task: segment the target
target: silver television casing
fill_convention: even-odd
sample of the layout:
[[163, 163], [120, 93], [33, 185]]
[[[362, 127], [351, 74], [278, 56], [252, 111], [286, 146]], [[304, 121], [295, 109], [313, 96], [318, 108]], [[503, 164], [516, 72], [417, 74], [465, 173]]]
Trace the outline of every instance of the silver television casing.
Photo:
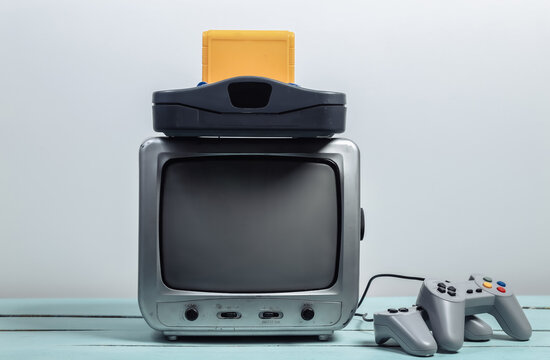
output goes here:
[[[351, 140], [337, 138], [277, 139], [229, 138], [174, 138], [160, 137], [146, 140], [141, 146], [139, 156], [139, 277], [138, 298], [140, 309], [146, 322], [154, 329], [161, 331], [167, 336], [240, 335], [329, 335], [347, 325], [353, 316], [357, 305], [359, 276], [359, 246], [361, 229], [359, 149]], [[340, 245], [336, 279], [329, 288], [319, 290], [264, 293], [225, 293], [175, 290], [166, 286], [162, 279], [159, 246], [159, 223], [160, 193], [162, 170], [168, 160], [182, 158], [217, 156], [279, 156], [330, 160], [337, 165], [340, 190]], [[278, 311], [284, 315], [279, 319], [261, 319], [258, 314], [262, 311]], [[300, 314], [305, 305], [315, 310], [315, 316], [309, 321], [303, 320]], [[219, 311], [237, 311], [241, 316], [237, 319], [222, 319], [218, 317]], [[195, 321], [186, 321], [184, 313], [191, 306], [200, 313]], [[311, 256], [316, 256], [313, 248]]]

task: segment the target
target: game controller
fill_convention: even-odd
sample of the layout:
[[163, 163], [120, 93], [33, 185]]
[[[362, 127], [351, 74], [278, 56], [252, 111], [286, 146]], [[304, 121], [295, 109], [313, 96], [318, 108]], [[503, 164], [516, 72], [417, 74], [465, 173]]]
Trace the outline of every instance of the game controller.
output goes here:
[[[373, 314], [374, 322], [375, 342], [380, 345], [392, 338], [401, 346], [404, 351], [410, 354], [418, 356], [432, 356], [437, 350], [437, 344], [434, 337], [430, 331], [431, 327], [427, 314], [422, 307], [414, 306], [409, 308], [389, 309], [385, 311]], [[465, 316], [464, 323], [464, 339], [470, 341], [486, 341], [490, 339], [493, 333], [492, 328], [486, 323], [474, 315]]]
[[400, 345], [403, 350], [410, 354], [418, 356], [432, 356], [437, 350], [437, 344], [426, 323], [423, 318], [423, 309], [419, 307], [408, 307], [410, 308], [388, 309], [387, 311], [375, 313], [373, 316], [375, 336], [375, 342], [380, 345], [392, 338]]
[[[470, 277], [469, 281], [463, 282], [451, 282], [432, 279], [426, 279], [422, 285], [417, 300], [417, 305], [422, 307], [427, 313], [432, 331], [439, 348], [447, 351], [456, 352], [462, 347], [465, 335], [465, 316], [483, 313], [489, 313], [494, 317], [505, 332], [514, 339], [524, 341], [530, 338], [532, 329], [515, 296], [505, 282], [501, 281], [494, 282], [491, 277], [475, 274]], [[481, 327], [487, 329], [487, 324], [479, 322], [468, 328], [476, 338], [476, 331]]]

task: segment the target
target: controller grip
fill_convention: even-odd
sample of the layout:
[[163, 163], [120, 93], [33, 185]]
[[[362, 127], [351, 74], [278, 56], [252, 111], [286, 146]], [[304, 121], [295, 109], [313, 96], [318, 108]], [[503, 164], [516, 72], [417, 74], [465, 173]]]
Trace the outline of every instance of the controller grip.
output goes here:
[[439, 298], [430, 293], [423, 284], [417, 299], [417, 305], [422, 306], [428, 315], [432, 330], [433, 335], [440, 349], [452, 352], [457, 352], [463, 345], [464, 340], [465, 312], [464, 302], [457, 302], [447, 301]]
[[492, 337], [493, 331], [491, 327], [485, 322], [474, 315], [468, 315], [465, 319], [465, 329], [464, 336], [465, 340], [470, 341], [488, 341]]
[[426, 324], [419, 313], [412, 314], [391, 316], [374, 316], [374, 320], [375, 342], [380, 345], [392, 338], [399, 344], [404, 351], [410, 354], [418, 356], [432, 356], [437, 350], [437, 344], [434, 338], [430, 332]]
[[525, 341], [530, 339], [532, 332], [532, 328], [515, 295], [509, 296], [496, 296], [494, 306], [489, 313], [494, 316], [498, 323], [507, 334], [517, 340]]

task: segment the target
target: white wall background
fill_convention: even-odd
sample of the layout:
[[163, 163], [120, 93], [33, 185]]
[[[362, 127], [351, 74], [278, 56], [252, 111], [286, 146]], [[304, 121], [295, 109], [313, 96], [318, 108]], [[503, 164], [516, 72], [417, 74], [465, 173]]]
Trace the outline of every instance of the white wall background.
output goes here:
[[[296, 82], [310, 88], [342, 91], [348, 94], [348, 122], [346, 134], [362, 149], [362, 203], [367, 212], [367, 237], [362, 246], [362, 285], [374, 273], [390, 272], [465, 280], [470, 272], [486, 272], [513, 283], [519, 294], [550, 294], [550, 2], [546, 1], [238, 1], [18, 1], [0, 2], [0, 297], [135, 297], [137, 293], [138, 146], [152, 134], [151, 93], [156, 90], [196, 86], [201, 77], [201, 31], [211, 29], [287, 29], [296, 32]], [[376, 280], [371, 295], [414, 295], [419, 284], [395, 280]]]

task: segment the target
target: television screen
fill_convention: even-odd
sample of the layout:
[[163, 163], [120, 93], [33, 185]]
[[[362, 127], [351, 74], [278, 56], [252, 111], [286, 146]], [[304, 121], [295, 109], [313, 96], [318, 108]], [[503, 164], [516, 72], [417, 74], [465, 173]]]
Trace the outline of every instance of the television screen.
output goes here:
[[164, 283], [172, 289], [196, 291], [241, 293], [302, 291], [329, 288], [336, 279], [338, 264], [340, 233], [340, 187], [337, 166], [328, 160], [321, 159], [265, 155], [267, 156], [207, 156], [169, 160], [163, 167], [160, 197], [160, 263]]

